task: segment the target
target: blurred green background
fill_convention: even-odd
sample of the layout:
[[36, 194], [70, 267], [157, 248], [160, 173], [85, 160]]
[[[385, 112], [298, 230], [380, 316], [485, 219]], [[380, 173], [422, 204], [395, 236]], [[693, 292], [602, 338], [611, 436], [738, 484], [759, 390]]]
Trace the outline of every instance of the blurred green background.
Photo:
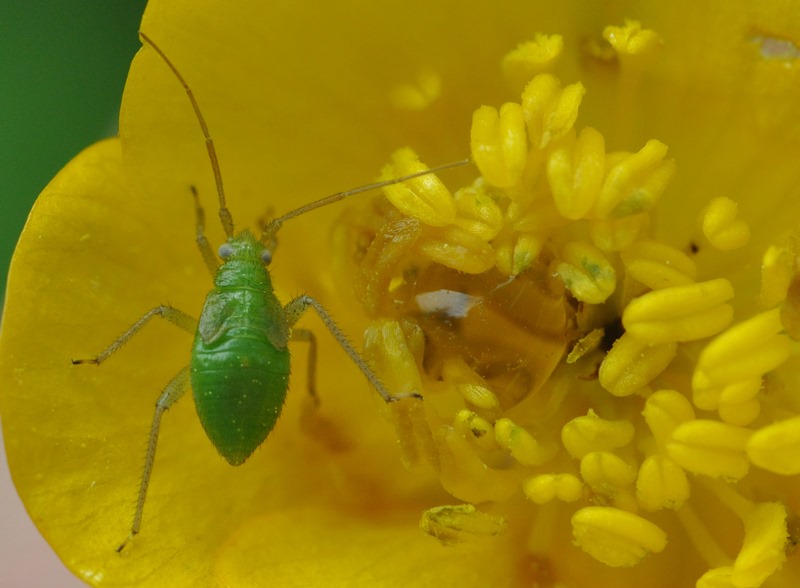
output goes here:
[[[52, 177], [78, 152], [95, 141], [116, 134], [119, 105], [130, 61], [139, 47], [137, 32], [146, 0], [0, 0], [0, 270], [0, 300], [4, 295], [9, 263], [17, 240], [33, 202]], [[0, 585], [33, 588], [71, 588], [84, 585], [65, 569], [38, 533], [25, 513], [12, 485], [0, 443]]]
[[116, 134], [119, 104], [129, 63], [139, 46], [137, 31], [146, 0], [0, 0], [0, 203], [0, 266], [3, 276], [0, 297], [4, 292], [10, 258], [29, 211], [36, 197], [58, 170], [83, 148], [99, 139]]

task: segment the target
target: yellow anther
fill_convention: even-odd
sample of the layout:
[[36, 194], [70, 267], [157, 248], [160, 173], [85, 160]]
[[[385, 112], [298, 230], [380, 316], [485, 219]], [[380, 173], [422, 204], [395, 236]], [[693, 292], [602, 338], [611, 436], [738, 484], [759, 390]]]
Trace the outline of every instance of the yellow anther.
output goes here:
[[718, 413], [722, 421], [737, 426], [746, 426], [752, 423], [759, 416], [761, 409], [761, 404], [758, 398], [753, 398], [739, 402], [730, 402], [721, 399], [718, 408]]
[[504, 57], [502, 61], [502, 69], [506, 79], [516, 87], [521, 87], [529, 81], [536, 75], [551, 68], [561, 55], [563, 48], [563, 38], [559, 35], [536, 34], [533, 40], [522, 43]]
[[589, 234], [593, 244], [603, 251], [620, 251], [631, 246], [647, 226], [650, 221], [649, 215], [644, 213], [617, 218], [592, 219], [589, 223]]
[[653, 346], [626, 333], [621, 338], [617, 339], [600, 366], [599, 375], [600, 384], [613, 395], [621, 397], [631, 395], [641, 390], [663, 372], [676, 355], [677, 343], [670, 343]]
[[390, 96], [391, 102], [396, 108], [404, 110], [421, 111], [425, 109], [429, 106], [440, 96], [442, 83], [439, 75], [432, 71], [422, 71], [416, 83], [401, 84], [392, 89]]
[[757, 397], [762, 387], [762, 379], [759, 377], [744, 381], [710, 389], [712, 395], [719, 391], [717, 396], [709, 396], [697, 395], [695, 402], [699, 408], [703, 402], [709, 402], [713, 407], [717, 408], [721, 419], [727, 423], [739, 426], [744, 426], [748, 425], [757, 418], [760, 411], [760, 403]]
[[605, 174], [605, 145], [603, 135], [591, 127], [584, 128], [576, 140], [574, 133], [567, 135], [572, 140], [566, 140], [552, 150], [547, 159], [547, 177], [556, 207], [561, 215], [572, 220], [584, 218], [592, 208], [599, 193]]
[[[435, 226], [443, 226], [451, 224], [455, 221], [456, 213], [455, 202], [451, 194], [435, 174], [428, 174], [397, 184], [385, 187], [384, 192], [391, 203], [406, 215], [415, 218], [428, 225]], [[392, 162], [383, 168], [380, 178], [381, 181], [415, 173], [429, 168], [419, 161], [418, 157], [413, 150], [406, 148], [397, 150], [392, 156]]]
[[566, 359], [566, 363], [569, 364], [573, 363], [586, 355], [598, 349], [604, 336], [604, 329], [594, 329], [577, 342], [569, 353]]
[[744, 221], [737, 218], [738, 210], [738, 204], [726, 197], [719, 197], [712, 200], [703, 213], [702, 224], [703, 233], [713, 247], [722, 250], [733, 250], [744, 246], [748, 243], [750, 236], [749, 225]]
[[716, 334], [729, 325], [733, 317], [733, 307], [724, 303], [735, 295], [729, 280], [720, 278], [714, 280], [652, 291], [631, 301], [623, 312], [622, 321], [627, 333], [652, 345], [674, 342], [682, 342], [700, 339]]
[[539, 74], [527, 85], [522, 95], [522, 105], [531, 143], [534, 147], [542, 149], [552, 141], [561, 137], [573, 128], [585, 90], [582, 84], [578, 83], [572, 84], [562, 89], [559, 80], [551, 74]]
[[563, 261], [556, 267], [556, 272], [567, 288], [577, 300], [591, 304], [599, 304], [605, 301], [614, 291], [616, 287], [616, 272], [608, 260], [600, 250], [587, 243], [579, 242], [570, 242], [563, 249], [561, 257]]
[[495, 252], [487, 242], [454, 225], [426, 231], [418, 244], [420, 252], [435, 262], [462, 272], [472, 274], [478, 274], [486, 271], [495, 265]]
[[498, 235], [503, 225], [503, 213], [501, 209], [483, 187], [475, 186], [470, 186], [458, 190], [455, 194], [455, 199], [457, 211], [456, 226], [470, 234], [485, 241], [489, 241]]
[[761, 287], [761, 299], [765, 307], [772, 307], [784, 300], [794, 273], [794, 257], [788, 247], [773, 245], [768, 248], [764, 254], [762, 260]]
[[660, 455], [651, 455], [644, 460], [639, 469], [636, 485], [636, 497], [641, 507], [647, 510], [654, 511], [666, 508], [671, 509], [678, 509], [690, 497], [690, 486], [684, 470], [667, 457]]
[[[372, 322], [366, 330], [364, 345], [364, 357], [373, 369], [380, 373], [382, 382], [392, 394], [399, 396], [414, 394], [422, 394], [424, 390], [412, 349], [420, 344], [421, 330], [407, 336], [399, 322], [387, 319], [380, 319]], [[409, 465], [423, 460], [434, 465], [438, 462], [438, 457], [430, 429], [426, 420], [423, 403], [412, 399], [389, 403], [404, 461]]]
[[505, 531], [508, 521], [503, 517], [478, 511], [473, 504], [461, 504], [463, 505], [442, 506], [429, 509], [423, 513], [420, 523], [421, 530], [427, 534], [437, 539], [444, 545], [452, 545], [465, 542], [475, 538], [497, 536]]
[[403, 330], [399, 322], [388, 319], [377, 319], [370, 324], [365, 333], [364, 351], [365, 357], [376, 372], [381, 374], [381, 380], [394, 395], [405, 396], [412, 394], [422, 394], [423, 387], [415, 359], [410, 350]]
[[484, 410], [494, 410], [499, 408], [499, 401], [497, 397], [488, 387], [470, 382], [458, 385], [458, 391], [467, 403]]
[[[693, 393], [692, 400], [695, 406], [702, 410], [716, 410], [720, 408], [723, 396], [726, 398], [725, 404], [736, 404], [755, 398], [760, 390], [762, 385], [762, 381], [760, 376], [735, 382], [728, 384], [712, 385], [706, 381], [702, 387], [699, 384], [703, 377], [697, 375], [698, 386], [694, 388]], [[734, 400], [741, 397], [741, 400]]]
[[474, 443], [452, 427], [442, 427], [437, 433], [437, 445], [439, 449], [440, 481], [447, 492], [461, 500], [476, 503], [488, 501], [502, 502], [507, 500], [518, 492], [519, 482], [517, 473], [510, 469], [506, 470], [490, 468], [480, 457]]
[[578, 546], [597, 560], [611, 567], [631, 567], [639, 563], [643, 558], [652, 553], [659, 553], [666, 547], [667, 537], [664, 531], [653, 523], [635, 514], [610, 507], [593, 506], [583, 508], [576, 512], [571, 519], [575, 541]]
[[589, 453], [599, 451], [612, 451], [628, 444], [632, 439], [635, 431], [632, 422], [625, 420], [612, 421], [600, 418], [591, 408], [586, 415], [574, 418], [563, 426], [561, 432], [562, 443], [570, 455], [576, 459], [581, 459]]
[[471, 131], [471, 151], [473, 159], [487, 182], [494, 186], [505, 188], [512, 187], [519, 183], [527, 161], [527, 140], [524, 114], [521, 106], [516, 103], [505, 103], [499, 111], [489, 106], [482, 106], [476, 110], [473, 116]]
[[754, 433], [750, 438], [746, 446], [747, 456], [753, 464], [763, 469], [782, 475], [795, 475], [800, 474], [800, 415], [785, 420], [765, 426]]
[[580, 474], [584, 481], [597, 493], [613, 497], [633, 483], [636, 478], [636, 469], [615, 454], [607, 451], [594, 451], [585, 455], [580, 461]]
[[695, 418], [695, 413], [688, 399], [682, 394], [674, 390], [661, 390], [652, 394], [647, 400], [642, 414], [658, 445], [662, 447], [669, 441], [675, 428], [679, 425]]
[[745, 448], [752, 432], [748, 429], [738, 427], [717, 421], [696, 419], [679, 425], [673, 432], [672, 439], [667, 445], [667, 451], [670, 458], [686, 470], [714, 478], [741, 479], [748, 471], [749, 463], [745, 453]]
[[496, 442], [502, 447], [510, 451], [515, 460], [524, 465], [533, 466], [540, 465], [548, 460], [550, 456], [547, 452], [543, 451], [541, 447], [534, 437], [525, 429], [517, 425], [508, 418], [502, 418], [496, 421], [494, 430]]
[[657, 140], [649, 140], [639, 152], [632, 154], [628, 153], [609, 155], [607, 160], [610, 165], [593, 213], [601, 218], [611, 217], [619, 218], [647, 211], [652, 207], [661, 195], [674, 174], [675, 165], [673, 160], [664, 160], [668, 147]]
[[694, 282], [697, 272], [695, 263], [688, 255], [670, 246], [654, 241], [641, 241], [622, 252], [621, 256], [628, 275], [653, 290], [662, 289], [677, 286], [684, 286]]
[[737, 397], [745, 399], [747, 393], [763, 375], [781, 365], [791, 354], [791, 345], [788, 337], [782, 334], [783, 329], [778, 308], [755, 316], [728, 329], [710, 342], [702, 351], [696, 365], [692, 380], [695, 406], [705, 409], [714, 409], [719, 399], [726, 391], [726, 387], [734, 385], [744, 387], [743, 392]]
[[479, 409], [491, 411], [499, 408], [500, 404], [498, 398], [492, 391], [486, 381], [481, 377], [459, 356], [447, 358], [442, 367], [442, 377], [445, 382], [455, 385], [457, 391], [467, 403]]
[[788, 539], [786, 507], [778, 503], [762, 503], [755, 506], [745, 519], [745, 535], [742, 547], [733, 564], [732, 582], [735, 587], [761, 586], [764, 581], [781, 567], [786, 562], [786, 547]]
[[640, 22], [633, 20], [625, 20], [625, 25], [621, 27], [615, 26], [607, 26], [603, 32], [603, 36], [620, 56], [642, 56], [650, 54], [662, 46], [663, 41], [659, 34], [652, 30], [648, 29], [643, 29]]
[[510, 235], [493, 243], [495, 247], [495, 262], [498, 269], [506, 275], [518, 275], [532, 264], [538, 256], [542, 248], [542, 239], [534, 234], [523, 232]]
[[493, 450], [498, 448], [494, 438], [494, 431], [491, 423], [471, 411], [466, 409], [462, 409], [455, 414], [453, 425], [454, 429], [468, 438], [472, 439], [481, 450]]
[[583, 489], [583, 484], [577, 477], [571, 474], [543, 474], [531, 478], [525, 481], [523, 485], [523, 492], [528, 499], [537, 504], [545, 504], [553, 500], [559, 500], [563, 502], [574, 502], [578, 500], [582, 497]]

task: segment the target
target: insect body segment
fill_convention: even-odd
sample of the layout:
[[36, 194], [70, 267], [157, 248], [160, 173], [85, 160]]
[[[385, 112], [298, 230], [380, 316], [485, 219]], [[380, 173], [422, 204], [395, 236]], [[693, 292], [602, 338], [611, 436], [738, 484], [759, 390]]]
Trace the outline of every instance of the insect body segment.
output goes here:
[[246, 230], [229, 241], [230, 254], [217, 273], [214, 288], [207, 296], [198, 326], [191, 355], [191, 382], [197, 413], [209, 438], [220, 453], [232, 465], [241, 465], [266, 438], [278, 419], [287, 393], [290, 364], [288, 346], [289, 326], [285, 319], [282, 306], [274, 294], [270, 277], [261, 260], [262, 245]]

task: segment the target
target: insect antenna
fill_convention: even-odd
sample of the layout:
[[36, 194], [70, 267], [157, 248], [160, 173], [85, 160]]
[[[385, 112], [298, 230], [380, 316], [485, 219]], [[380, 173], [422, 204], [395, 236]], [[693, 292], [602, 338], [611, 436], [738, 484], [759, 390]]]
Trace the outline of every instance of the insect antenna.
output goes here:
[[140, 31], [139, 35], [141, 40], [154, 49], [170, 69], [183, 87], [191, 103], [205, 139], [205, 143], [212, 168], [219, 200], [219, 214], [224, 231], [228, 238], [233, 236], [234, 228], [232, 217], [228, 208], [227, 208], [222, 176], [214, 144], [207, 125], [192, 91], [179, 71], [163, 51], [144, 33]]
[[349, 196], [400, 183], [408, 180], [442, 171], [448, 169], [464, 166], [470, 163], [471, 159], [465, 159], [435, 167], [392, 179], [369, 184], [333, 194], [297, 208], [269, 222], [264, 229], [260, 241], [265, 244], [270, 242], [285, 221], [321, 207], [337, 202]]

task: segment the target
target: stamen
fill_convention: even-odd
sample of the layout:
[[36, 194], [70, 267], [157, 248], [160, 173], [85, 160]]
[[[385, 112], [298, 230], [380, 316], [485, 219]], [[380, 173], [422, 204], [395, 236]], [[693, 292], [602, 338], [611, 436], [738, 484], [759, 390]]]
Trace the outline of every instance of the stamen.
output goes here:
[[535, 148], [543, 149], [552, 142], [563, 136], [572, 129], [577, 117], [580, 104], [585, 93], [585, 87], [579, 83], [572, 84], [562, 89], [560, 81], [554, 76], [546, 73], [537, 75], [526, 87], [522, 95], [522, 107], [531, 143]]
[[730, 199], [724, 197], [720, 197], [712, 200], [703, 213], [702, 228], [704, 234], [713, 247], [725, 251], [736, 249], [744, 246], [748, 243], [750, 236], [749, 225], [744, 221], [737, 218], [738, 210], [738, 205]]
[[580, 462], [580, 472], [583, 479], [592, 489], [596, 493], [615, 499], [621, 494], [630, 493], [631, 487], [636, 478], [636, 469], [615, 454], [607, 451], [593, 451], [584, 456]]
[[658, 200], [674, 174], [675, 164], [673, 160], [664, 160], [667, 150], [667, 146], [656, 140], [649, 140], [639, 152], [633, 154], [625, 153], [612, 154], [608, 156], [609, 168], [593, 213], [600, 218], [612, 217], [619, 218], [649, 210]]
[[390, 97], [393, 105], [397, 108], [402, 110], [421, 111], [427, 108], [440, 96], [442, 84], [440, 76], [432, 71], [427, 70], [420, 73], [416, 83], [401, 84], [392, 89]]
[[561, 257], [563, 261], [556, 267], [556, 272], [576, 299], [591, 304], [599, 304], [605, 301], [616, 289], [616, 273], [608, 260], [600, 250], [584, 242], [571, 242], [564, 247]]
[[605, 177], [605, 145], [603, 136], [592, 127], [583, 128], [576, 140], [574, 132], [566, 135], [565, 139], [550, 152], [547, 161], [547, 176], [555, 204], [560, 214], [566, 218], [573, 220], [584, 218], [593, 207]]
[[532, 477], [523, 483], [523, 492], [528, 499], [537, 504], [542, 505], [555, 500], [559, 500], [563, 502], [574, 502], [580, 499], [583, 493], [583, 484], [577, 477], [571, 474], [543, 474]]
[[600, 366], [599, 375], [600, 384], [613, 395], [620, 397], [628, 396], [644, 390], [654, 379], [662, 373], [675, 357], [677, 350], [677, 343], [669, 343], [653, 346], [626, 333], [616, 340]]
[[494, 431], [492, 425], [486, 420], [479, 416], [475, 413], [466, 409], [462, 409], [455, 415], [453, 423], [454, 429], [466, 437], [471, 439], [475, 443], [476, 447], [483, 451], [491, 451], [497, 449], [498, 445], [495, 440]]
[[572, 518], [573, 533], [576, 544], [600, 562], [613, 567], [630, 567], [635, 565], [650, 553], [659, 553], [666, 547], [667, 537], [663, 530], [653, 523], [635, 514], [610, 507], [593, 506], [580, 509]]
[[471, 151], [473, 160], [488, 183], [501, 188], [510, 188], [519, 183], [527, 161], [527, 139], [524, 114], [521, 105], [514, 103], [505, 103], [499, 111], [489, 106], [482, 106], [474, 112], [471, 130]]
[[600, 418], [591, 408], [586, 415], [574, 418], [564, 425], [561, 431], [561, 437], [563, 445], [571, 456], [576, 459], [581, 459], [588, 454], [594, 451], [611, 451], [624, 446], [631, 442], [635, 431], [632, 423], [627, 420], [621, 420], [611, 421]]
[[644, 57], [651, 54], [662, 46], [663, 42], [660, 35], [651, 29], [643, 29], [639, 21], [625, 19], [625, 26], [607, 26], [603, 32], [603, 36], [611, 45], [620, 56], [631, 57]]
[[640, 506], [646, 510], [653, 511], [664, 509], [679, 509], [689, 499], [691, 491], [688, 479], [683, 469], [665, 455], [651, 455], [646, 458], [640, 466], [636, 482], [636, 497]]
[[667, 453], [678, 465], [691, 472], [711, 477], [738, 480], [745, 476], [749, 468], [749, 462], [745, 454], [745, 448], [752, 432], [748, 429], [712, 420], [697, 419], [678, 425], [673, 432], [671, 441], [667, 445]]
[[[384, 192], [392, 204], [405, 214], [431, 226], [445, 226], [454, 222], [456, 214], [454, 200], [450, 193], [438, 177], [434, 173], [384, 187]], [[379, 181], [383, 181], [400, 176], [408, 175], [426, 170], [427, 166], [421, 163], [413, 150], [407, 148], [397, 150], [392, 156], [392, 163], [383, 168]]]
[[678, 286], [652, 291], [631, 301], [624, 310], [622, 320], [627, 333], [652, 345], [675, 342], [690, 341], [714, 335], [729, 325], [733, 317], [733, 309], [731, 305], [723, 303], [734, 296], [733, 288], [728, 280], [719, 279], [683, 286]]
[[687, 398], [675, 390], [661, 390], [652, 394], [647, 400], [642, 414], [659, 447], [663, 448], [671, 440], [674, 429], [681, 424], [695, 419], [695, 413]]
[[474, 185], [457, 190], [455, 194], [455, 200], [457, 211], [456, 225], [461, 229], [478, 238], [488, 242], [495, 238], [503, 227], [503, 212], [497, 204], [486, 191], [485, 189], [479, 186]]
[[561, 55], [563, 48], [563, 37], [557, 34], [550, 35], [536, 34], [533, 41], [528, 41], [520, 44], [502, 59], [502, 70], [507, 80], [515, 87], [522, 87], [537, 74], [552, 68]]
[[672, 247], [656, 241], [641, 241], [622, 252], [621, 256], [628, 276], [634, 278], [652, 290], [688, 285], [694, 282], [697, 274], [696, 264], [688, 255]]
[[762, 261], [761, 290], [761, 298], [764, 306], [770, 308], [784, 301], [791, 281], [794, 274], [794, 261], [795, 257], [789, 246], [781, 244], [768, 247], [763, 256]]
[[497, 444], [510, 451], [515, 460], [523, 465], [532, 466], [542, 465], [550, 459], [549, 453], [544, 450], [533, 436], [525, 429], [515, 424], [511, 419], [501, 418], [496, 421], [494, 431]]
[[746, 445], [747, 456], [753, 464], [768, 471], [787, 476], [800, 474], [800, 415], [765, 426], [754, 433]]
[[730, 386], [739, 386], [752, 389], [756, 381], [760, 382], [762, 376], [782, 364], [790, 355], [791, 347], [788, 337], [782, 334], [783, 328], [777, 308], [755, 316], [730, 328], [715, 338], [703, 349], [697, 362], [692, 380], [693, 400], [698, 408], [709, 410], [717, 408], [719, 400], [725, 392], [732, 393]]
[[429, 509], [423, 513], [420, 523], [421, 530], [439, 540], [442, 545], [452, 545], [464, 542], [475, 538], [496, 536], [504, 532], [508, 524], [504, 517], [478, 511], [473, 504], [461, 504], [463, 505], [442, 506]]

